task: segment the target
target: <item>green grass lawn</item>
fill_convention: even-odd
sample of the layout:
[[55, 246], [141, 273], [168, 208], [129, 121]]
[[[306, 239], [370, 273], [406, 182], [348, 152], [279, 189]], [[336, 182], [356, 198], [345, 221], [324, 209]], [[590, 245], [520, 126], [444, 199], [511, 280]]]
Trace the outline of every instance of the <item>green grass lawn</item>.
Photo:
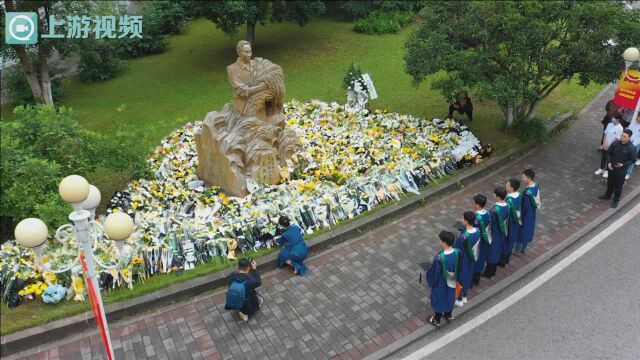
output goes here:
[[[231, 89], [226, 76], [225, 67], [235, 61], [235, 43], [242, 37], [228, 38], [209, 21], [199, 20], [191, 23], [183, 35], [172, 37], [167, 52], [130, 61], [122, 74], [111, 80], [99, 83], [84, 83], [75, 78], [65, 80], [63, 105], [72, 107], [79, 122], [90, 129], [108, 134], [123, 124], [132, 124], [144, 130], [151, 144], [156, 144], [171, 131], [186, 122], [203, 119], [207, 112], [220, 109], [231, 97]], [[371, 74], [380, 98], [371, 103], [371, 108], [385, 108], [390, 111], [411, 114], [428, 118], [446, 116], [448, 105], [440, 95], [430, 89], [431, 78], [416, 88], [412, 86], [411, 78], [403, 72], [404, 43], [415, 24], [395, 35], [371, 36], [352, 32], [352, 24], [324, 18], [312, 21], [307, 27], [301, 28], [294, 24], [271, 24], [264, 27], [258, 26], [254, 56], [266, 58], [282, 66], [285, 73], [288, 99], [335, 101], [344, 102], [346, 97], [341, 85], [343, 77], [351, 62], [358, 63]], [[53, 305], [45, 304], [39, 300], [25, 303], [11, 311], [2, 303], [1, 335], [88, 310], [88, 303], [65, 302]], [[517, 142], [516, 137], [503, 131], [502, 115], [495, 104], [474, 100], [475, 119], [470, 128], [483, 142], [493, 144], [497, 152], [504, 152]], [[560, 85], [539, 107], [539, 116], [550, 117], [557, 112], [578, 111], [601, 89], [595, 84], [584, 89], [573, 83]], [[208, 264], [181, 275], [154, 276], [143, 285], [136, 285], [133, 290], [117, 290], [105, 295], [105, 304], [136, 296], [165, 287], [172, 283], [219, 270], [222, 265]], [[122, 188], [129, 180], [126, 174], [102, 171], [89, 177], [105, 194], [103, 202], [116, 190]], [[2, 117], [6, 118], [11, 106], [2, 106]]]

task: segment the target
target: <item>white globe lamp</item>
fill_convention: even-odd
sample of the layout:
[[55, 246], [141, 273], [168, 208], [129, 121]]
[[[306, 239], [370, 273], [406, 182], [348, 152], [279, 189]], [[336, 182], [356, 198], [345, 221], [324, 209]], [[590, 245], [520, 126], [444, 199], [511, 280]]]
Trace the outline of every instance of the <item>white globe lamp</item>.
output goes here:
[[81, 203], [86, 200], [89, 194], [90, 190], [90, 186], [88, 182], [84, 177], [77, 175], [71, 175], [64, 178], [61, 182], [59, 186], [59, 193], [65, 202], [73, 204], [76, 203]]
[[634, 62], [636, 62], [640, 61], [640, 51], [639, 49], [634, 47], [629, 47], [631, 48], [628, 48], [624, 51], [623, 56], [626, 66], [627, 67], [631, 66]]
[[99, 190], [96, 186], [92, 185], [88, 186], [90, 187], [89, 193], [87, 197], [82, 204], [84, 210], [92, 210], [96, 209], [99, 205], [101, 200], [101, 194]]
[[120, 213], [114, 213], [109, 215], [105, 221], [103, 226], [106, 234], [110, 239], [119, 242], [125, 240], [129, 237], [132, 232], [134, 228], [134, 223], [132, 219], [128, 214], [119, 212]]
[[38, 247], [44, 243], [48, 236], [48, 230], [46, 224], [41, 220], [37, 218], [28, 218], [19, 222], [14, 231], [14, 234], [17, 242], [21, 245], [28, 248], [34, 248]]

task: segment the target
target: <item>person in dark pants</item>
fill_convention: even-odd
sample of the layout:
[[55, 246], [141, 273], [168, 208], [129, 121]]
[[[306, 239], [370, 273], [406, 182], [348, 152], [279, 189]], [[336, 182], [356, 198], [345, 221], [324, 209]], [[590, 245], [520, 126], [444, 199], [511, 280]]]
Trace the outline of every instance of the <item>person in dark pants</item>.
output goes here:
[[618, 118], [620, 118], [619, 114], [617, 114], [618, 106], [615, 104], [613, 99], [608, 101], [605, 107], [606, 114], [605, 115], [601, 122], [603, 126], [603, 134], [601, 138], [601, 146], [597, 149], [601, 151], [603, 149], [602, 147], [604, 140], [604, 133], [609, 123], [611, 123], [614, 117], [614, 115], [618, 115]]
[[453, 320], [452, 311], [454, 306], [457, 281], [462, 258], [459, 251], [453, 247], [455, 242], [455, 235], [448, 231], [441, 231], [439, 235], [443, 251], [436, 255], [432, 264], [426, 275], [427, 283], [431, 289], [430, 302], [435, 314], [427, 318], [428, 322], [435, 326], [439, 326], [441, 318], [444, 316], [447, 321]]
[[[243, 284], [246, 291], [246, 295], [244, 299], [244, 305], [239, 309], [239, 315], [242, 320], [246, 321], [256, 313], [264, 301], [262, 299], [257, 293], [256, 289], [261, 286], [261, 278], [259, 273], [257, 270], [255, 260], [246, 258], [243, 258], [238, 260], [238, 271], [231, 274], [230, 279], [229, 288], [234, 282]], [[225, 307], [226, 310], [236, 310], [234, 309]]]
[[617, 207], [621, 196], [627, 170], [628, 166], [635, 162], [635, 149], [629, 140], [633, 134], [631, 130], [625, 128], [619, 140], [614, 141], [607, 152], [607, 168], [610, 174], [607, 180], [607, 189], [605, 194], [599, 197], [603, 200], [610, 200], [613, 193], [613, 200], [611, 205], [612, 209]]
[[449, 112], [447, 118], [449, 119], [453, 118], [454, 111], [458, 111], [461, 114], [466, 114], [469, 120], [469, 121], [473, 121], [473, 106], [470, 98], [467, 93], [463, 93], [458, 98], [455, 103], [451, 104], [449, 107]]

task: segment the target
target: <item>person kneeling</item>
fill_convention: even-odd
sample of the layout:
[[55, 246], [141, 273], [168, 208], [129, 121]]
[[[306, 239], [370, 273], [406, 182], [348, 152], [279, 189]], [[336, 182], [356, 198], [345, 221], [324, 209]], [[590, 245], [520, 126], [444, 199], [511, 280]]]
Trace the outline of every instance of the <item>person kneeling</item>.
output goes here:
[[244, 321], [246, 321], [255, 314], [262, 304], [263, 300], [258, 294], [256, 289], [261, 286], [261, 280], [259, 272], [257, 271], [255, 259], [242, 258], [238, 262], [238, 271], [231, 274], [227, 292], [225, 310], [238, 310], [240, 318]]
[[285, 229], [281, 236], [281, 240], [283, 247], [279, 255], [279, 263], [280, 267], [287, 265], [291, 266], [294, 270], [294, 273], [303, 277], [307, 272], [307, 268], [303, 263], [308, 253], [308, 248], [303, 238], [302, 231], [297, 225], [291, 225], [289, 217], [282, 215], [278, 221], [279, 225]]

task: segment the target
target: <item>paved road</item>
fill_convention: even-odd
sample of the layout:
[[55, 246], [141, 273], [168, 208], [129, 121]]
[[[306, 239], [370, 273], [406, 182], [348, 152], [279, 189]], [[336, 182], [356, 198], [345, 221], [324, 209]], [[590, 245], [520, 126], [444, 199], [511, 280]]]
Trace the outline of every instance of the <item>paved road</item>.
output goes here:
[[[474, 359], [479, 360], [520, 359], [599, 359], [634, 360], [640, 358], [640, 290], [638, 279], [638, 255], [640, 251], [640, 215], [637, 215], [587, 253], [550, 280], [499, 314], [430, 355], [425, 359]], [[509, 287], [503, 296], [494, 299], [458, 319], [461, 324], [471, 319], [502, 301], [501, 297], [510, 295], [553, 265], [546, 263], [543, 268]], [[449, 332], [460, 333], [455, 326], [445, 332], [437, 331], [390, 357], [399, 359], [430, 343]], [[558, 262], [575, 249], [577, 245], [559, 254], [552, 263]], [[632, 204], [638, 206], [639, 202]]]
[[[481, 179], [443, 200], [429, 204], [348, 243], [319, 255], [308, 261], [311, 272], [306, 278], [294, 277], [288, 272], [278, 272], [265, 276], [261, 293], [265, 300], [265, 308], [247, 324], [239, 322], [237, 316], [223, 309], [224, 293], [207, 294], [176, 305], [159, 304], [154, 312], [110, 325], [117, 359], [324, 359], [329, 358], [360, 359], [425, 326], [425, 315], [427, 291], [417, 283], [418, 269], [415, 263], [433, 258], [440, 245], [436, 234], [445, 227], [451, 229], [453, 224], [470, 205], [471, 197], [478, 192], [489, 194], [496, 185], [505, 183], [509, 177], [520, 175], [523, 168], [534, 167], [542, 187], [544, 210], [540, 214], [536, 239], [526, 255], [516, 257], [490, 281], [485, 280], [469, 294], [472, 298], [542, 254], [607, 210], [610, 204], [596, 199], [604, 190], [604, 182], [593, 175], [601, 154], [594, 150], [600, 139], [601, 126], [599, 122], [606, 102], [614, 94], [611, 90], [593, 103], [581, 117], [560, 135], [519, 162]], [[63, 339], [53, 344], [44, 344], [33, 353], [16, 356], [47, 359], [103, 359], [103, 349], [96, 331], [88, 331], [77, 336]], [[626, 186], [625, 193], [640, 185], [640, 171], [636, 171]]]

